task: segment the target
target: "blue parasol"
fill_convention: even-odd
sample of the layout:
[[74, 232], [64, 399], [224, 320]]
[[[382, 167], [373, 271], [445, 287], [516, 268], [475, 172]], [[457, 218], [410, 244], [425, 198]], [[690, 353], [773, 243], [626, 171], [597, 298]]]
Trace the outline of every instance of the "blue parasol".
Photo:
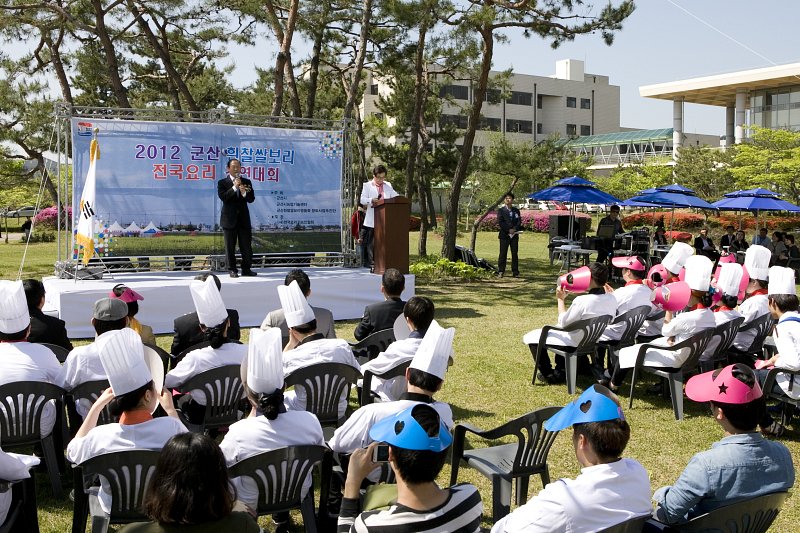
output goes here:
[[672, 184], [645, 191], [624, 201], [621, 205], [629, 206], [648, 207], [670, 207], [677, 208], [681, 207], [707, 209], [717, 209], [714, 205], [696, 196], [696, 192], [677, 184]]
[[778, 194], [767, 189], [761, 188], [746, 190], [740, 190], [725, 194], [723, 198], [713, 204], [716, 208], [721, 210], [748, 211], [755, 213], [756, 221], [756, 229], [758, 229], [758, 215], [760, 211], [779, 211], [800, 212], [800, 207], [784, 200], [780, 199]]
[[528, 198], [536, 200], [545, 200], [566, 202], [570, 203], [569, 239], [573, 239], [574, 208], [576, 203], [607, 204], [616, 204], [621, 201], [613, 196], [598, 189], [596, 183], [577, 176], [572, 176], [557, 181], [550, 187], [531, 193]]

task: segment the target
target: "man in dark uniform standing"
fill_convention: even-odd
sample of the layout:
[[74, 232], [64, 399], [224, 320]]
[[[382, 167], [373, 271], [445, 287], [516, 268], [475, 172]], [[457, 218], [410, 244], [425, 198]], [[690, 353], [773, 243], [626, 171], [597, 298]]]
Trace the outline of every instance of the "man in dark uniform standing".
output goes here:
[[250, 180], [240, 176], [241, 166], [239, 159], [230, 159], [227, 164], [227, 175], [224, 179], [217, 181], [218, 195], [222, 203], [220, 223], [223, 230], [226, 252], [227, 264], [230, 277], [234, 278], [238, 277], [235, 252], [238, 239], [242, 260], [242, 276], [254, 276], [258, 275], [251, 270], [252, 258], [252, 251], [251, 242], [252, 236], [250, 215], [247, 204], [255, 200], [254, 192]]
[[506, 266], [508, 250], [510, 246], [512, 259], [511, 261], [512, 273], [514, 277], [519, 277], [518, 254], [518, 247], [519, 239], [518, 234], [521, 230], [521, 215], [519, 210], [513, 206], [514, 194], [510, 191], [505, 194], [503, 199], [504, 205], [497, 212], [497, 217], [500, 228], [498, 236], [500, 244], [500, 249], [498, 261], [499, 276], [503, 277]]

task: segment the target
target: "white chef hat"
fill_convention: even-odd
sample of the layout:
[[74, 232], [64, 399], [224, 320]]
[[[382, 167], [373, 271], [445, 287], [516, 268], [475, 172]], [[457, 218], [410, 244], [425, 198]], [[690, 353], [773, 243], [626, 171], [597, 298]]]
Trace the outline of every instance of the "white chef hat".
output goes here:
[[746, 251], [744, 265], [750, 278], [763, 281], [768, 280], [769, 270], [769, 265], [772, 254], [768, 248], [758, 245], [751, 245]]
[[444, 329], [434, 320], [429, 327], [419, 346], [415, 355], [411, 362], [410, 367], [429, 373], [444, 380], [449, 360], [452, 353], [452, 348], [455, 329], [451, 328]]
[[2, 280], [0, 283], [0, 332], [8, 334], [17, 333], [27, 329], [30, 324], [30, 317], [22, 282], [21, 280], [14, 281]]
[[768, 294], [773, 295], [783, 294], [784, 295], [796, 295], [795, 273], [793, 269], [779, 266], [772, 266], [768, 272], [769, 277], [768, 290]]
[[701, 291], [708, 291], [710, 286], [711, 277], [713, 265], [711, 260], [708, 257], [699, 255], [692, 255], [686, 259], [685, 266], [685, 277], [684, 281], [688, 284], [691, 289]]
[[740, 284], [743, 274], [743, 267], [737, 263], [725, 263], [720, 266], [720, 273], [717, 282], [717, 288], [725, 295], [734, 296], [738, 295], [740, 288]]
[[247, 385], [253, 392], [269, 394], [283, 387], [284, 381], [284, 375], [282, 357], [282, 336], [279, 328], [271, 328], [265, 331], [254, 327], [250, 332], [248, 347], [247, 370]]
[[145, 361], [144, 348], [141, 338], [138, 333], [128, 327], [123, 329], [107, 332], [97, 338], [99, 357], [115, 396], [119, 396], [137, 389], [145, 385], [153, 379], [150, 369]]
[[674, 274], [678, 274], [685, 264], [687, 259], [694, 254], [694, 248], [686, 243], [680, 242], [675, 242], [672, 246], [667, 254], [660, 263], [669, 271]]
[[291, 328], [306, 324], [315, 319], [315, 316], [296, 280], [287, 285], [279, 285], [277, 288], [280, 301], [286, 320], [287, 326]]
[[208, 276], [205, 281], [193, 280], [190, 285], [191, 295], [198, 315], [199, 323], [207, 327], [213, 327], [222, 324], [228, 317], [228, 313], [224, 302], [221, 297], [220, 293], [212, 276]]

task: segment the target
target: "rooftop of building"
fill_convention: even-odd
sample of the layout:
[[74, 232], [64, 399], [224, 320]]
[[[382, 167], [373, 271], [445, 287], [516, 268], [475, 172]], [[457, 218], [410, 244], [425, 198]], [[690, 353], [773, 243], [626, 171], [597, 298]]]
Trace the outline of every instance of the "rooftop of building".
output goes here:
[[673, 138], [673, 128], [664, 128], [660, 129], [638, 130], [617, 132], [577, 137], [568, 141], [566, 145], [570, 147], [614, 145], [636, 143], [644, 143], [654, 141], [671, 141]]

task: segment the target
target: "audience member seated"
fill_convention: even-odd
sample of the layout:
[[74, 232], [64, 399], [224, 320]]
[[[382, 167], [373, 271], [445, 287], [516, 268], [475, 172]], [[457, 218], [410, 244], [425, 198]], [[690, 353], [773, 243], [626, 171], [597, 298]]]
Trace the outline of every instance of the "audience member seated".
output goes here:
[[144, 344], [156, 345], [156, 340], [151, 327], [140, 323], [135, 317], [139, 310], [138, 302], [145, 300], [140, 294], [127, 287], [123, 284], [118, 284], [109, 292], [108, 297], [120, 300], [127, 304], [128, 314], [128, 326], [139, 334]]
[[[332, 339], [336, 338], [333, 315], [331, 311], [327, 309], [319, 307], [311, 306], [317, 322], [317, 330], [322, 333], [327, 338]], [[284, 344], [289, 341], [289, 332], [282, 307], [268, 313], [261, 325], [261, 330], [266, 330], [271, 327], [280, 328], [281, 333]], [[289, 285], [292, 281], [296, 281], [307, 300], [311, 294], [311, 286], [309, 277], [302, 269], [291, 269], [284, 279], [284, 285]]]
[[[21, 458], [27, 458], [36, 460], [34, 457], [15, 454], [10, 454], [0, 450], [0, 480], [11, 482], [30, 478], [31, 476], [29, 469]], [[0, 492], [0, 525], [4, 525], [13, 502], [13, 491], [10, 487], [8, 491]]]
[[[722, 294], [719, 304], [713, 309], [716, 327], [743, 316], [740, 312], [736, 310], [741, 279], [743, 275], [743, 267], [737, 263], [725, 263], [720, 266], [720, 273], [719, 278], [716, 283], [716, 290]], [[715, 335], [709, 342], [699, 362], [703, 362], [711, 360], [720, 343], [720, 338]]]
[[[768, 306], [771, 315], [777, 322], [773, 335], [777, 353], [767, 360], [756, 360], [756, 372], [759, 382], [763, 385], [769, 370], [774, 367], [795, 371], [800, 370], [800, 316], [798, 309], [794, 271], [788, 268], [775, 266], [769, 269]], [[772, 390], [767, 392], [796, 400], [800, 399], [800, 387], [793, 376], [781, 373], [777, 376]], [[768, 436], [780, 437], [785, 430], [782, 424], [776, 421], [765, 410], [765, 417], [759, 422], [763, 433]]]
[[[446, 462], [452, 437], [436, 410], [425, 404], [418, 404], [381, 420], [370, 429], [370, 436], [375, 442], [365, 449], [361, 448], [355, 451], [350, 460], [338, 524], [338, 533], [387, 530], [408, 532], [423, 531], [445, 531], [470, 533], [479, 531], [483, 508], [479, 492], [475, 486], [468, 484], [459, 484], [443, 489], [434, 482]], [[373, 460], [373, 455], [380, 442], [388, 445], [388, 461], [397, 478], [397, 499], [387, 510], [360, 513], [360, 488], [366, 475], [378, 466]]]
[[761, 245], [753, 245], [748, 248], [745, 257], [744, 266], [748, 273], [750, 280], [746, 289], [746, 297], [739, 307], [739, 311], [745, 318], [740, 327], [740, 331], [734, 339], [733, 347], [742, 350], [750, 347], [755, 337], [755, 331], [751, 330], [741, 331], [746, 326], [769, 312], [767, 297], [769, 264], [771, 256], [770, 251]]
[[620, 207], [617, 205], [612, 205], [609, 210], [609, 214], [601, 219], [598, 224], [596, 246], [598, 253], [596, 261], [604, 264], [613, 254], [613, 250], [619, 246], [616, 236], [625, 232], [620, 217]]
[[[59, 371], [56, 383], [67, 391], [71, 391], [83, 383], [99, 380], [106, 380], [107, 376], [99, 355], [98, 340], [112, 331], [120, 330], [128, 326], [128, 308], [123, 301], [119, 299], [104, 298], [95, 302], [93, 312], [92, 325], [96, 333], [96, 337], [94, 341], [88, 344], [74, 348], [68, 355]], [[85, 418], [92, 404], [86, 398], [76, 404], [76, 411], [81, 417]]]
[[659, 488], [652, 497], [657, 505], [653, 515], [658, 521], [668, 524], [680, 524], [696, 516], [739, 501], [770, 493], [789, 490], [793, 485], [795, 477], [791, 454], [783, 444], [767, 441], [755, 430], [765, 411], [765, 401], [753, 370], [741, 363], [692, 377], [687, 383], [685, 390], [687, 397], [697, 402], [710, 402], [712, 415], [724, 432], [724, 438], [712, 445], [711, 449], [695, 454], [673, 486]]
[[362, 319], [354, 331], [355, 340], [361, 340], [372, 333], [385, 329], [392, 328], [396, 319], [403, 311], [405, 303], [400, 297], [405, 287], [405, 277], [397, 269], [389, 268], [382, 275], [381, 291], [384, 297], [384, 301], [369, 305], [365, 309]]
[[30, 317], [30, 332], [28, 336], [28, 341], [34, 343], [47, 343], [60, 346], [68, 350], [74, 349], [68, 337], [64, 321], [43, 313], [42, 309], [45, 303], [45, 289], [41, 281], [34, 279], [27, 279], [23, 281], [23, 285]]
[[[103, 392], [90, 409], [76, 435], [67, 447], [67, 457], [73, 464], [79, 464], [98, 455], [131, 449], [160, 450], [169, 438], [186, 430], [173, 406], [171, 393], [153, 380], [153, 376], [163, 371], [162, 362], [155, 355], [152, 360], [146, 361], [143, 345], [140, 336], [128, 327], [118, 331], [110, 332], [97, 341], [99, 356], [111, 386]], [[101, 507], [108, 514], [111, 509], [111, 493], [107, 479], [101, 477], [101, 486], [99, 497]], [[111, 415], [119, 417], [119, 422], [97, 426], [99, 415], [108, 404]], [[169, 417], [152, 418], [152, 414], [160, 404]]]
[[188, 533], [217, 532], [257, 533], [261, 531], [253, 517], [236, 505], [235, 494], [231, 492], [225, 459], [218, 445], [208, 436], [192, 433], [183, 433], [173, 437], [164, 445], [153, 476], [144, 497], [143, 512], [154, 522], [130, 524], [121, 530], [125, 533], [153, 533], [184, 532]]
[[[0, 362], [0, 385], [26, 381], [32, 381], [56, 384], [61, 365], [51, 350], [41, 345], [28, 342], [27, 338], [30, 328], [30, 317], [22, 281], [13, 281], [0, 280]], [[53, 429], [56, 419], [56, 408], [51, 401], [43, 409], [41, 417], [41, 436], [48, 436]]]
[[[326, 339], [323, 333], [318, 333], [314, 313], [296, 281], [292, 281], [288, 286], [282, 285], [277, 287], [279, 297], [290, 334], [290, 341], [284, 350], [283, 365], [285, 376], [296, 370], [320, 363], [340, 363], [352, 366], [360, 371], [360, 367], [347, 341], [340, 339]], [[285, 394], [285, 405], [288, 410], [306, 410], [306, 390], [300, 386]], [[347, 389], [345, 389], [339, 403], [339, 417], [343, 417], [347, 406]], [[296, 346], [289, 350], [288, 346]]]
[[[284, 404], [284, 376], [282, 362], [282, 346], [280, 330], [273, 328], [266, 332], [259, 329], [250, 329], [247, 360], [242, 369], [245, 376], [245, 390], [251, 409], [249, 416], [231, 425], [220, 445], [222, 452], [229, 467], [238, 462], [263, 452], [289, 446], [304, 445], [325, 445], [321, 424], [313, 414], [303, 411], [286, 411]], [[246, 476], [231, 480], [240, 500], [252, 510], [256, 509], [259, 495], [257, 484]], [[273, 515], [274, 522], [281, 527], [288, 525], [289, 512]], [[312, 481], [310, 473], [303, 485], [303, 498], [311, 486]]]
[[733, 253], [740, 252], [745, 252], [749, 247], [744, 231], [740, 230], [736, 232], [735, 240], [730, 245], [729, 251]]
[[726, 228], [726, 234], [723, 235], [720, 240], [720, 249], [724, 250], [729, 249], [735, 240], [735, 227], [732, 225], [728, 225]]
[[[647, 285], [651, 287], [674, 282], [679, 280], [679, 273], [683, 268], [687, 259], [694, 254], [694, 249], [688, 244], [681, 242], [675, 242], [661, 262], [659, 266], [664, 268], [660, 273], [655, 265], [648, 274]], [[637, 335], [651, 338], [660, 335], [664, 324], [664, 319], [661, 310], [654, 306], [653, 313], [645, 320]], [[656, 315], [661, 315], [661, 318], [651, 318]]]
[[[688, 309], [675, 315], [671, 311], [666, 311], [661, 338], [654, 340], [652, 344], [668, 347], [686, 340], [698, 332], [716, 326], [714, 314], [710, 309], [711, 303], [709, 293], [712, 269], [711, 260], [704, 256], [695, 255], [688, 258], [685, 265], [686, 274], [685, 281], [691, 290], [691, 296], [688, 303]], [[679, 368], [689, 355], [687, 351], [672, 351], [652, 347], [647, 349], [644, 359], [644, 366]], [[641, 344], [623, 348], [619, 353], [619, 358], [609, 384], [612, 391], [622, 384], [628, 369], [634, 367]]]
[[[205, 371], [229, 365], [241, 365], [247, 354], [247, 346], [229, 341], [227, 336], [228, 312], [213, 279], [208, 278], [204, 281], [193, 280], [189, 286], [200, 324], [204, 332], [204, 340], [210, 342], [209, 346], [190, 351], [165, 377], [165, 388], [178, 389], [191, 378]], [[201, 424], [204, 417], [207, 399], [204, 391], [197, 389], [189, 391], [182, 390], [183, 395], [177, 400], [178, 408], [190, 424]]]
[[773, 246], [771, 264], [774, 265], [784, 266], [788, 260], [788, 249], [784, 241], [784, 234], [780, 231], [775, 231], [772, 235], [772, 242]]
[[655, 232], [653, 236], [653, 246], [668, 246], [668, 241], [665, 230], [664, 226], [660, 225], [655, 228]]
[[[426, 297], [413, 296], [405, 304], [403, 313], [410, 332], [408, 338], [397, 340], [389, 345], [384, 352], [380, 352], [376, 358], [362, 365], [362, 372], [369, 370], [374, 373], [381, 373], [389, 370], [413, 358], [428, 328], [433, 320], [435, 309], [432, 300]], [[376, 377], [372, 377], [371, 390], [384, 401], [394, 401], [399, 399], [402, 394], [406, 392], [407, 381], [404, 377], [400, 376], [386, 380]]]
[[[606, 315], [615, 316], [617, 306], [617, 302], [613, 294], [606, 293], [604, 287], [608, 280], [608, 268], [603, 264], [596, 262], [589, 266], [591, 277], [588, 294], [577, 296], [567, 310], [565, 301], [568, 291], [560, 286], [556, 288], [558, 315], [557, 328], [564, 328], [575, 322], [595, 317]], [[537, 370], [541, 373], [542, 379], [551, 384], [565, 382], [565, 362], [563, 356], [555, 355], [555, 369], [553, 369], [549, 356], [540, 358]], [[582, 332], [549, 331], [545, 341], [547, 345], [562, 346], [576, 346], [582, 337]], [[522, 341], [530, 346], [531, 352], [535, 354], [541, 335], [541, 329], [535, 329], [524, 335]]]
[[528, 502], [496, 523], [492, 529], [492, 533], [575, 531], [600, 531], [635, 517], [650, 514], [652, 509], [649, 499], [650, 485], [648, 473], [640, 463], [621, 456], [630, 438], [630, 427], [625, 419], [617, 397], [603, 386], [593, 385], [577, 399], [559, 411], [543, 424], [548, 431], [560, 431], [573, 426], [572, 441], [576, 457], [581, 467], [581, 474], [575, 479], [562, 478], [550, 483]]
[[772, 241], [768, 236], [768, 231], [766, 227], [764, 227], [759, 229], [758, 233], [753, 237], [752, 244], [762, 246], [766, 248], [771, 252], [773, 251], [773, 245]]
[[794, 235], [786, 233], [784, 236], [784, 242], [787, 248], [787, 255], [789, 260], [794, 259], [800, 258], [800, 250], [795, 243], [795, 239]]
[[[174, 320], [174, 336], [170, 351], [171, 354], [176, 355], [195, 345], [204, 341], [204, 330], [202, 329], [196, 312], [192, 312], [179, 317]], [[235, 309], [227, 309], [228, 319], [227, 338], [232, 341], [238, 341], [240, 337], [239, 315]], [[218, 291], [221, 291], [221, 283], [218, 277], [213, 274], [200, 274], [193, 279], [204, 282], [208, 277], [213, 279]]]
[[[616, 301], [616, 316], [621, 315], [630, 310], [642, 306], [653, 307], [650, 300], [652, 292], [643, 282], [646, 272], [646, 262], [642, 257], [636, 256], [625, 257], [621, 256], [612, 259], [612, 265], [621, 269], [622, 278], [626, 285], [615, 290], [607, 282], [603, 289], [608, 293], [612, 294]], [[601, 336], [599, 341], [618, 341], [624, 332], [626, 326], [622, 323], [609, 325]]]
[[718, 260], [720, 256], [718, 251], [713, 243], [712, 239], [708, 235], [708, 227], [705, 227], [700, 230], [699, 236], [695, 238], [694, 245], [697, 255], [707, 256], [714, 264]]

